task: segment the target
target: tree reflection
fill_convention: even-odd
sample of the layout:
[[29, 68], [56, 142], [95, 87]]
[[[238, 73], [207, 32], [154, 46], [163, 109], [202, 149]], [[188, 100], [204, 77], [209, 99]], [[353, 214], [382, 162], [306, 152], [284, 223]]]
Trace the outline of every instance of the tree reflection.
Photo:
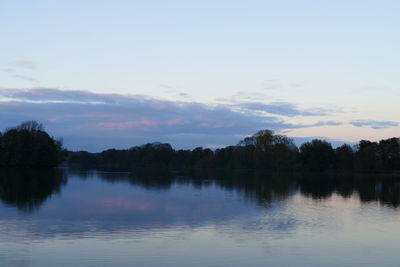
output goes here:
[[66, 184], [67, 179], [63, 171], [58, 169], [27, 169], [23, 170], [11, 169], [0, 170], [0, 199], [6, 204], [17, 207], [20, 210], [24, 212], [32, 212], [38, 209], [52, 194], [60, 192], [61, 187]]
[[400, 204], [400, 177], [392, 175], [388, 176], [380, 175], [322, 175], [309, 174], [307, 175], [303, 175], [298, 181], [298, 185], [301, 193], [306, 196], [316, 199], [325, 199], [331, 197], [333, 193], [346, 198], [354, 196], [358, 196], [361, 202], [370, 202], [372, 201], [397, 208]]
[[[345, 175], [341, 174], [331, 175], [324, 174], [284, 173], [276, 173], [257, 171], [196, 171], [189, 173], [175, 173], [164, 170], [151, 169], [153, 170], [139, 170], [129, 173], [103, 172], [95, 172], [92, 176], [111, 183], [125, 183], [151, 190], [168, 190], [175, 184], [187, 185], [199, 189], [215, 186], [224, 190], [237, 192], [249, 200], [266, 207], [271, 203], [278, 200], [284, 200], [298, 193], [305, 197], [318, 200], [328, 199], [334, 195], [338, 195], [344, 198], [357, 198], [363, 203], [376, 202], [396, 208], [400, 206], [400, 176], [366, 175]], [[59, 192], [68, 181], [64, 171], [58, 169], [34, 170], [15, 170], [0, 170], [0, 200], [25, 212], [32, 212], [36, 210], [53, 194]], [[85, 179], [89, 177], [83, 171], [78, 177]]]
[[261, 205], [265, 205], [277, 200], [285, 199], [296, 192], [296, 175], [284, 173], [274, 173], [258, 171], [252, 172], [225, 172], [220, 173], [215, 180], [216, 184], [225, 189], [238, 191], [243, 193], [246, 198], [254, 200]]
[[239, 192], [247, 199], [253, 200], [260, 205], [266, 205], [277, 200], [283, 200], [299, 192], [304, 196], [309, 198], [322, 200], [330, 198], [335, 194], [344, 198], [357, 197], [363, 202], [369, 202], [374, 201], [397, 208], [400, 204], [400, 177], [392, 175], [385, 176], [381, 175], [351, 174], [352, 175], [336, 174], [292, 173], [277, 173], [258, 171], [206, 171], [198, 170], [194, 172], [182, 174], [173, 173], [166, 171], [142, 170], [136, 172], [124, 175], [117, 175], [110, 173], [100, 173], [99, 177], [104, 180], [113, 182], [124, 181], [134, 185], [141, 186], [150, 190], [167, 190], [174, 184], [186, 184], [200, 189], [211, 185], [215, 185], [226, 190]]
[[131, 172], [116, 173], [114, 172], [96, 172], [99, 178], [103, 180], [111, 183], [120, 182], [126, 182], [132, 185], [136, 185], [151, 190], [165, 190], [170, 188], [173, 182], [174, 174], [164, 169], [137, 169]]

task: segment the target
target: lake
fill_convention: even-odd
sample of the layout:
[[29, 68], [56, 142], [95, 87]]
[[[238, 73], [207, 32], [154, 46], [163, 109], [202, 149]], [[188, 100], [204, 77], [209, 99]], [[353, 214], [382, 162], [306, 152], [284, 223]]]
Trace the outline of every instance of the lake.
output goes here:
[[325, 175], [309, 174], [295, 175], [235, 172], [180, 174], [141, 171], [132, 173], [60, 170], [38, 171], [8, 171], [0, 172], [0, 266], [7, 266], [193, 266], [400, 266], [399, 240], [400, 234], [400, 178], [381, 175]]

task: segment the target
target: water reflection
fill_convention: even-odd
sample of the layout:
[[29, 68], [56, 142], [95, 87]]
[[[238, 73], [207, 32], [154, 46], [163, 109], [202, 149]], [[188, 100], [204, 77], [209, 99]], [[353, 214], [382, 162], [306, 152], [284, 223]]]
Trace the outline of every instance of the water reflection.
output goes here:
[[60, 192], [62, 186], [64, 186], [67, 182], [67, 178], [64, 172], [58, 169], [39, 169], [41, 170], [29, 169], [18, 170], [14, 169], [5, 169], [0, 171], [0, 200], [7, 205], [16, 206], [20, 211], [27, 212], [32, 212], [38, 209], [52, 194]]
[[[133, 173], [99, 172], [88, 171], [76, 172], [59, 169], [40, 170], [1, 170], [0, 175], [0, 199], [4, 204], [17, 207], [21, 212], [33, 212], [39, 209], [52, 194], [59, 193], [67, 183], [67, 176], [73, 176], [85, 181], [90, 178], [99, 179], [108, 183], [120, 183], [153, 191], [169, 191], [173, 185], [184, 185], [189, 186], [195, 190], [200, 190], [205, 187], [215, 186], [226, 191], [233, 191], [241, 194], [244, 198], [252, 201], [258, 205], [264, 206], [278, 200], [283, 200], [299, 192], [304, 197], [316, 200], [330, 199], [333, 195], [338, 195], [344, 198], [358, 197], [361, 202], [375, 202], [395, 208], [400, 206], [400, 177], [393, 175], [348, 175], [338, 174], [334, 175], [318, 174], [277, 174], [261, 172], [229, 172], [225, 171], [215, 172], [198, 172], [182, 174], [155, 170], [139, 170]], [[86, 197], [96, 197], [96, 188], [91, 188], [92, 193]]]
[[[19, 266], [21, 258], [26, 261], [26, 266], [245, 266], [250, 264], [254, 266], [333, 266], [325, 264], [334, 262], [334, 266], [365, 266], [359, 262], [388, 263], [397, 263], [397, 237], [400, 233], [398, 212], [400, 189], [400, 178], [393, 176], [355, 175], [276, 174], [257, 172], [200, 172], [188, 174], [153, 171], [138, 171], [133, 173], [89, 172], [77, 172], [69, 170], [36, 171], [3, 171], [0, 175], [0, 234], [0, 262], [6, 266]], [[345, 255], [336, 260], [335, 255]], [[398, 266], [393, 264], [382, 264], [386, 266]]]
[[299, 188], [302, 195], [308, 197], [315, 199], [325, 199], [330, 198], [334, 193], [344, 198], [349, 198], [353, 196], [358, 196], [361, 202], [375, 202], [396, 208], [400, 206], [400, 177], [392, 175], [385, 176], [383, 175], [332, 175], [328, 176], [314, 175], [303, 175], [298, 181]]
[[213, 184], [224, 190], [231, 191], [236, 191], [242, 193], [245, 198], [252, 199], [257, 203], [261, 205], [284, 199], [300, 192], [302, 196], [318, 200], [329, 199], [335, 194], [345, 198], [358, 197], [361, 202], [376, 202], [396, 208], [400, 206], [400, 176], [396, 175], [366, 174], [336, 174], [290, 173], [240, 172], [241, 171], [229, 172], [225, 171], [215, 172], [198, 172], [182, 175], [174, 174], [169, 172], [151, 171], [140, 171], [135, 173], [116, 175], [113, 173], [97, 173], [98, 177], [103, 180], [111, 182], [126, 182], [132, 185], [139, 186], [151, 190], [169, 190], [172, 184], [186, 184], [199, 189], [203, 187], [207, 187]]

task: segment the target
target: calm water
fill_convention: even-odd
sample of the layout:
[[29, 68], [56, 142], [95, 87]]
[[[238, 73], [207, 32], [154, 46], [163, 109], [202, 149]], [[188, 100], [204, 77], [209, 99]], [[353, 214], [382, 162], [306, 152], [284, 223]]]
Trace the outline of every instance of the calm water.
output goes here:
[[0, 172], [0, 266], [236, 266], [400, 266], [400, 180], [394, 177], [362, 176], [345, 177], [341, 176], [308, 176], [294, 177], [259, 174], [198, 174], [192, 177], [152, 173], [128, 174], [124, 173], [77, 172], [61, 171], [35, 172]]

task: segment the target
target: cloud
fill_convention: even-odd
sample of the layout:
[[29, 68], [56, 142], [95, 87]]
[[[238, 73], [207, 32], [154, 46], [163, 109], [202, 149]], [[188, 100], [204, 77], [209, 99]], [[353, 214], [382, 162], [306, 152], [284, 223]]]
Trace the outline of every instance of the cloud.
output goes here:
[[38, 65], [37, 62], [30, 60], [16, 60], [9, 62], [9, 65], [17, 68], [30, 69], [35, 69], [37, 66]]
[[145, 129], [153, 128], [165, 125], [172, 126], [182, 124], [184, 123], [184, 121], [180, 119], [175, 119], [171, 120], [164, 121], [150, 120], [138, 120], [119, 122], [102, 122], [97, 125], [106, 129], [113, 129], [111, 130], [120, 129], [142, 129], [147, 130]]
[[383, 129], [387, 128], [396, 127], [400, 126], [400, 125], [398, 122], [390, 121], [386, 121], [368, 120], [358, 120], [350, 122], [352, 125], [358, 127], [369, 127], [375, 129]]
[[295, 105], [291, 103], [283, 102], [275, 102], [266, 104], [261, 102], [249, 102], [240, 104], [241, 107], [248, 110], [263, 112], [290, 117], [299, 116], [325, 116], [332, 112], [326, 109], [318, 108], [320, 109], [300, 109]]
[[172, 89], [174, 88], [174, 86], [167, 84], [161, 84], [159, 85], [161, 88]]
[[327, 126], [336, 126], [343, 125], [343, 123], [342, 122], [332, 121], [321, 121], [317, 122], [313, 124], [309, 124], [308, 127], [312, 127]]
[[2, 72], [9, 73], [13, 73], [14, 72], [13, 69], [9, 68], [0, 68], [1, 73]]
[[40, 81], [34, 78], [28, 76], [22, 75], [15, 74], [17, 75], [13, 75], [13, 77], [27, 81], [36, 82], [40, 82]]
[[270, 90], [279, 89], [283, 87], [283, 83], [278, 79], [269, 79], [264, 81], [264, 88], [262, 89], [266, 90]]
[[[246, 135], [252, 134], [261, 129], [269, 129], [279, 132], [288, 129], [302, 128], [329, 125], [338, 125], [338, 122], [317, 122], [313, 124], [295, 124], [286, 122], [284, 117], [322, 115], [325, 111], [311, 110], [300, 110], [294, 104], [278, 102], [269, 104], [255, 103], [215, 104], [208, 104], [184, 101], [172, 101], [140, 95], [106, 94], [100, 94], [87, 91], [66, 91], [49, 88], [37, 88], [35, 89], [0, 89], [0, 130], [15, 125], [25, 120], [37, 120], [44, 123], [48, 131], [57, 137], [63, 137], [67, 148], [76, 150], [83, 149], [93, 151], [98, 151], [112, 147], [119, 148], [125, 148], [153, 141], [168, 142], [178, 148], [190, 148], [211, 144], [228, 145], [235, 144]], [[257, 112], [260, 109], [268, 113]]]
[[14, 67], [12, 68], [7, 67], [5, 68], [0, 68], [0, 71], [4, 73], [8, 73], [11, 77], [31, 82], [36, 82], [34, 83], [40, 82], [40, 81], [30, 76], [19, 74], [19, 70], [14, 70], [17, 69], [21, 69], [32, 70], [36, 68], [37, 64], [35, 62], [27, 60], [17, 60], [15, 61], [9, 62], [9, 64], [8, 65]]
[[342, 111], [340, 108], [331, 106], [327, 107], [301, 108], [296, 104], [284, 101], [269, 101], [269, 96], [263, 93], [257, 92], [247, 92], [241, 91], [229, 97], [218, 98], [214, 100], [229, 105], [233, 108], [241, 108], [246, 112], [261, 113], [265, 113], [287, 117], [294, 117], [305, 116], [309, 117], [326, 116], [332, 115], [336, 113], [341, 113]]

